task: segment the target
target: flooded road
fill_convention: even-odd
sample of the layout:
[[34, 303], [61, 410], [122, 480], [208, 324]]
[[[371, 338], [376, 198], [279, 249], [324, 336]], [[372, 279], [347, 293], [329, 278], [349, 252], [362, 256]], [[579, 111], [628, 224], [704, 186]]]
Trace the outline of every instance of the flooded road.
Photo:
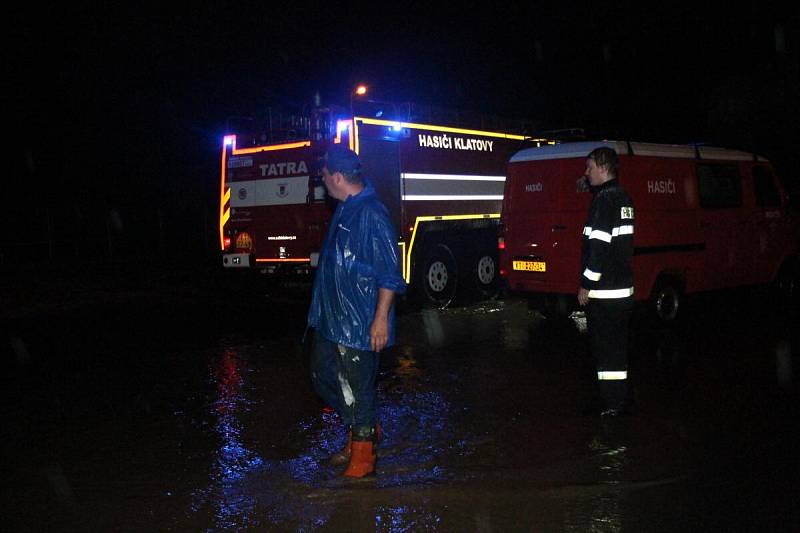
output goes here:
[[13, 531], [703, 531], [791, 531], [800, 529], [798, 463], [797, 320], [752, 306], [751, 300], [730, 297], [697, 302], [684, 322], [667, 331], [638, 318], [634, 323], [630, 372], [636, 403], [633, 417], [601, 420], [584, 412], [594, 393], [594, 373], [582, 315], [557, 324], [544, 321], [521, 301], [509, 299], [446, 310], [404, 310], [399, 317], [398, 345], [382, 354], [379, 382], [379, 416], [384, 431], [375, 478], [345, 481], [326, 459], [344, 444], [344, 428], [313, 393], [308, 375], [308, 348], [301, 343], [307, 302], [260, 294], [234, 304], [203, 294], [164, 297], [156, 293], [124, 302], [4, 321], [2, 397], [3, 521]]

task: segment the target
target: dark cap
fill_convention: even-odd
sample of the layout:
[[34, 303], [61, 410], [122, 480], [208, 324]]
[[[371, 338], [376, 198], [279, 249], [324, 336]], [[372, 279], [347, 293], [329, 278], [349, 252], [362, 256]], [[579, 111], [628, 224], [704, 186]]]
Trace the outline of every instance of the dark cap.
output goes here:
[[342, 146], [331, 146], [322, 159], [322, 165], [331, 173], [339, 172], [346, 176], [355, 177], [359, 175], [361, 166], [357, 153]]

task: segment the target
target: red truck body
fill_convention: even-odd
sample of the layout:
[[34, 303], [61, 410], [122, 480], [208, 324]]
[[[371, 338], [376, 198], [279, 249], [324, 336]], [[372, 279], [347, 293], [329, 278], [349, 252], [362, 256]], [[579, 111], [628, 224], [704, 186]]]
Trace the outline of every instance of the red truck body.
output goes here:
[[305, 274], [313, 272], [333, 208], [323, 189], [317, 161], [331, 143], [343, 143], [359, 154], [364, 176], [369, 179], [385, 204], [398, 231], [403, 274], [409, 284], [416, 285], [427, 300], [442, 306], [453, 300], [460, 287], [495, 288], [498, 273], [496, 243], [507, 161], [521, 147], [543, 142], [516, 134], [366, 117], [330, 119], [330, 132], [284, 143], [238, 146], [238, 135], [226, 135], [223, 148], [220, 187], [220, 242], [223, 265], [228, 268], [256, 268], [266, 272], [299, 272]]

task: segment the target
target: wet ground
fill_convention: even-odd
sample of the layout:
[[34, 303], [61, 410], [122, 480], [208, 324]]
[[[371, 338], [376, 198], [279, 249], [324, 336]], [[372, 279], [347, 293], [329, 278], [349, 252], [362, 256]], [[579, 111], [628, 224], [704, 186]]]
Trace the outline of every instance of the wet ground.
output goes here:
[[380, 416], [384, 431], [375, 478], [345, 482], [325, 459], [343, 445], [344, 432], [336, 416], [325, 411], [311, 389], [303, 334], [306, 300], [262, 289], [229, 297], [224, 286], [163, 287], [137, 287], [76, 305], [41, 306], [24, 313], [6, 313], [2, 322], [2, 519], [4, 531], [788, 531], [800, 530], [799, 392], [791, 369], [797, 368], [797, 320], [769, 309], [765, 295], [737, 294], [698, 298], [681, 324], [667, 331], [638, 316], [634, 322], [630, 371], [636, 402], [632, 417], [603, 420], [582, 413], [593, 392], [593, 370], [581, 315], [561, 323], [546, 322], [519, 300], [506, 299], [440, 311], [407, 308], [399, 315], [399, 345], [383, 353], [379, 380]]

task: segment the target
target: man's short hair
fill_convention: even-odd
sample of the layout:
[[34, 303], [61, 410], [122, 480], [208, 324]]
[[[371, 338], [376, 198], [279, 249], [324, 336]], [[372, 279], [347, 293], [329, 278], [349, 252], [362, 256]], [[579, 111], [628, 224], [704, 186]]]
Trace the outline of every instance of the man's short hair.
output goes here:
[[358, 184], [362, 183], [361, 174], [361, 164], [357, 154], [351, 150], [341, 146], [331, 146], [325, 154], [322, 160], [322, 164], [331, 174], [339, 172], [343, 175], [348, 182]]
[[593, 160], [598, 167], [603, 167], [607, 168], [609, 174], [614, 178], [618, 178], [618, 167], [619, 165], [617, 153], [614, 149], [607, 147], [599, 147], [590, 152], [587, 158]]

